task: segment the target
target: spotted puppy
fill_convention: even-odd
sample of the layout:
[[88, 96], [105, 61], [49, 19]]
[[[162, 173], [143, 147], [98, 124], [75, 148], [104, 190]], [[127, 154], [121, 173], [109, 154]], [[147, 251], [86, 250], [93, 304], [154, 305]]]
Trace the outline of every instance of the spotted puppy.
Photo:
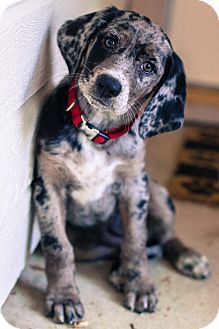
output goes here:
[[[46, 314], [59, 323], [72, 323], [82, 318], [84, 313], [75, 278], [75, 258], [90, 259], [109, 257], [119, 253], [120, 262], [110, 275], [111, 280], [116, 287], [123, 290], [125, 307], [138, 313], [154, 311], [157, 303], [157, 294], [148, 270], [148, 257], [145, 245], [158, 245], [162, 247], [164, 257], [180, 272], [197, 279], [207, 278], [210, 272], [207, 259], [182, 244], [174, 234], [174, 208], [167, 191], [162, 187], [147, 177], [145, 170], [145, 146], [144, 139], [157, 134], [177, 129], [182, 126], [186, 91], [185, 77], [182, 62], [173, 50], [169, 40], [161, 28], [148, 18], [130, 11], [122, 11], [112, 7], [99, 12], [92, 13], [64, 23], [58, 33], [58, 44], [69, 69], [69, 74], [58, 86], [44, 104], [39, 124], [37, 138], [35, 171], [33, 183], [33, 196], [40, 226], [42, 246], [45, 254], [48, 285], [46, 300]], [[65, 228], [66, 219], [72, 224], [68, 237]]]

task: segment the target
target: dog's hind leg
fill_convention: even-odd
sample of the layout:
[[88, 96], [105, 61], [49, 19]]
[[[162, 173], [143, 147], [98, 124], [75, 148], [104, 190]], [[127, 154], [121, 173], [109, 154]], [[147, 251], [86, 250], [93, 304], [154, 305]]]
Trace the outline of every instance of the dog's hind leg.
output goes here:
[[149, 215], [147, 220], [148, 230], [148, 242], [151, 244], [161, 244], [164, 258], [168, 260], [171, 265], [180, 272], [195, 279], [206, 279], [210, 274], [210, 267], [207, 258], [190, 248], [184, 245], [177, 237], [175, 233], [175, 208], [168, 192], [164, 187], [150, 180], [149, 187], [150, 192]]

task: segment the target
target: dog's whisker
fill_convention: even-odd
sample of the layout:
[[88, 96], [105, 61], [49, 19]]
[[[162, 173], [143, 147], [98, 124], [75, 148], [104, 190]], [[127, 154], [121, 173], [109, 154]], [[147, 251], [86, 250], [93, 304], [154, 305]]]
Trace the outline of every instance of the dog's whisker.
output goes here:
[[69, 80], [66, 80], [66, 77], [73, 77], [77, 74], [71, 76], [69, 73], [67, 76], [64, 74], [56, 74], [58, 75], [54, 75], [53, 78], [54, 79], [59, 78], [57, 77], [61, 77], [63, 80], [63, 81], [61, 80], [58, 85], [58, 87], [63, 87], [61, 86], [67, 85], [69, 84]]
[[138, 106], [139, 104], [138, 109], [138, 113], [139, 111], [141, 115], [144, 111], [144, 109], [142, 103], [141, 103], [137, 100], [135, 100], [135, 104], [136, 102]]
[[84, 63], [83, 65], [91, 74], [92, 72]]
[[99, 68], [101, 68], [101, 66], [95, 62], [93, 62], [87, 61], [88, 64], [94, 64], [96, 69]]

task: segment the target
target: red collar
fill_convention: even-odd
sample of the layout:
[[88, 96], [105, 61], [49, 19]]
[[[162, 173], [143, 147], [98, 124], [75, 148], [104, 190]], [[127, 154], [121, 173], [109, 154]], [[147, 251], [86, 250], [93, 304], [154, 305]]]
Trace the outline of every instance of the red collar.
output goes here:
[[77, 101], [75, 85], [75, 81], [73, 79], [70, 86], [70, 87], [68, 91], [68, 107], [65, 111], [71, 111], [72, 119], [72, 123], [81, 131], [86, 135], [89, 140], [91, 140], [96, 143], [102, 144], [111, 139], [115, 139], [118, 138], [126, 133], [130, 130], [134, 123], [134, 122], [138, 115], [136, 115], [135, 119], [127, 125], [121, 126], [120, 127], [109, 130], [105, 130], [103, 131], [99, 130], [87, 121], [86, 121], [82, 111]]

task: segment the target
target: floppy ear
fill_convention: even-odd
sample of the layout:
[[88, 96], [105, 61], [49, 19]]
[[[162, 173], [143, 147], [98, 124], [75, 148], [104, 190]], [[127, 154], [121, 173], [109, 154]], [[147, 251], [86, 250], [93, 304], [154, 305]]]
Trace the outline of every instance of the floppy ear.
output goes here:
[[182, 127], [184, 119], [184, 111], [186, 96], [186, 82], [183, 64], [180, 58], [173, 52], [171, 57], [167, 61], [164, 74], [145, 110], [141, 118], [139, 126], [139, 134], [142, 139], [147, 138], [164, 132], [168, 132]]
[[58, 31], [57, 39], [58, 45], [63, 56], [67, 64], [70, 73], [79, 72], [82, 65], [88, 48], [92, 40], [96, 35], [97, 32], [102, 30], [113, 18], [117, 17], [123, 13], [119, 10], [117, 8], [112, 6], [102, 11], [96, 12], [82, 16], [74, 20], [68, 20], [62, 25]]
[[76, 72], [77, 68], [79, 62], [85, 45], [90, 32], [88, 28], [89, 24], [94, 18], [97, 13], [96, 12], [80, 17], [74, 20], [68, 20], [62, 25], [58, 31], [57, 40], [59, 48], [66, 63], [68, 67], [70, 73]]

